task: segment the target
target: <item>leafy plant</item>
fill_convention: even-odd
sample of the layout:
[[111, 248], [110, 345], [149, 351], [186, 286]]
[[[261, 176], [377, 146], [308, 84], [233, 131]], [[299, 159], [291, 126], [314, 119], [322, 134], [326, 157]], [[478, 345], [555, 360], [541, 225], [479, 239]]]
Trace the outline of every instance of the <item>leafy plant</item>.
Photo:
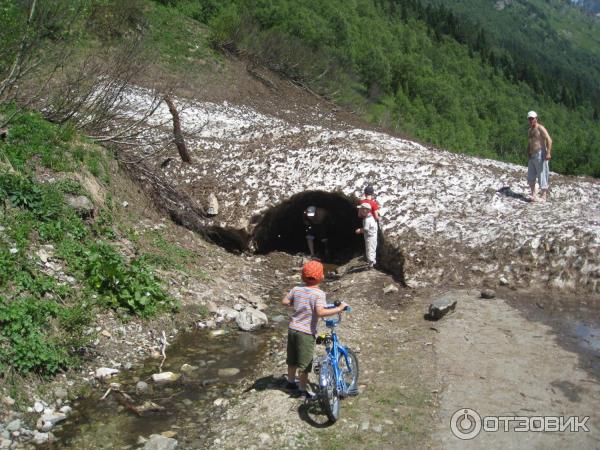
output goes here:
[[127, 265], [121, 256], [112, 246], [102, 242], [89, 247], [85, 270], [86, 278], [90, 287], [101, 295], [103, 302], [115, 310], [123, 309], [128, 312], [145, 317], [153, 316], [160, 308], [174, 307], [175, 303], [162, 288], [147, 262], [143, 257], [137, 258]]
[[0, 370], [12, 367], [22, 373], [34, 372], [44, 375], [51, 375], [68, 366], [71, 360], [66, 350], [56, 342], [54, 338], [47, 330], [50, 318], [58, 316], [59, 307], [54, 301], [42, 301], [31, 298], [31, 297], [10, 301], [0, 297]]

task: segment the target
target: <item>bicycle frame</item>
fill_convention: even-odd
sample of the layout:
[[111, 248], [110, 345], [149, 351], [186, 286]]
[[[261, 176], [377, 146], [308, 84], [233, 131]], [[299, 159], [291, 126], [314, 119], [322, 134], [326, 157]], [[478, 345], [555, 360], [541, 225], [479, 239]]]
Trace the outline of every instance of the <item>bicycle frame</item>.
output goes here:
[[[348, 358], [348, 353], [347, 348], [339, 343], [339, 340], [335, 331], [335, 327], [339, 324], [339, 320], [331, 319], [326, 319], [326, 326], [331, 329], [330, 335], [331, 339], [330, 343], [326, 343], [326, 348], [327, 358], [333, 368], [337, 391], [340, 396], [344, 397], [348, 395], [346, 383], [343, 381], [342, 372], [338, 364], [339, 359], [341, 354], [344, 358], [347, 366], [350, 366], [350, 362]], [[327, 381], [327, 374], [323, 373], [323, 369], [327, 370], [325, 365], [321, 365], [320, 383], [321, 387], [324, 387]]]

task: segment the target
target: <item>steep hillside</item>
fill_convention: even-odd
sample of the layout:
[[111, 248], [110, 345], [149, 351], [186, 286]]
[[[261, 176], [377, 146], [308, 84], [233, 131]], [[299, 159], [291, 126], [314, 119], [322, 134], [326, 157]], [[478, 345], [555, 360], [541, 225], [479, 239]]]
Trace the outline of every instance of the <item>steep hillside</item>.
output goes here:
[[[524, 112], [533, 109], [541, 113], [562, 152], [556, 154], [554, 169], [562, 173], [598, 176], [598, 93], [596, 80], [600, 61], [597, 49], [598, 27], [572, 7], [564, 17], [554, 10], [546, 15], [542, 6], [537, 7], [534, 18], [519, 1], [499, 13], [490, 2], [468, 4], [477, 12], [462, 15], [454, 13], [446, 5], [430, 6], [413, 0], [379, 2], [363, 0], [354, 3], [277, 1], [254, 7], [251, 1], [233, 0], [196, 11], [185, 9], [186, 2], [171, 4], [211, 27], [213, 42], [220, 47], [243, 55], [254, 65], [264, 65], [295, 80], [358, 112], [369, 121], [455, 151], [516, 162], [523, 161]], [[495, 21], [487, 23], [477, 15], [486, 13]]]

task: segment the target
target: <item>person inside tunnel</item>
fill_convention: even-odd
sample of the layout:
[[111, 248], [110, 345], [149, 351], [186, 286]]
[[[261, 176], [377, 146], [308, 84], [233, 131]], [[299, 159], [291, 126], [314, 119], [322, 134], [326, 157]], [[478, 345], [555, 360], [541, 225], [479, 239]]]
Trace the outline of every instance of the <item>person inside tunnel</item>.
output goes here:
[[323, 260], [329, 259], [329, 249], [328, 247], [329, 235], [332, 231], [332, 220], [329, 211], [325, 208], [312, 205], [306, 208], [303, 213], [303, 221], [306, 231], [306, 239], [311, 259], [320, 254]]
[[357, 236], [354, 231], [361, 223], [356, 214], [357, 199], [338, 192], [306, 191], [293, 196], [256, 218], [257, 222], [252, 238], [255, 251], [264, 254], [274, 251], [283, 251], [289, 253], [301, 253], [320, 257], [324, 261], [332, 263], [343, 263], [364, 253], [364, 244], [362, 236]]

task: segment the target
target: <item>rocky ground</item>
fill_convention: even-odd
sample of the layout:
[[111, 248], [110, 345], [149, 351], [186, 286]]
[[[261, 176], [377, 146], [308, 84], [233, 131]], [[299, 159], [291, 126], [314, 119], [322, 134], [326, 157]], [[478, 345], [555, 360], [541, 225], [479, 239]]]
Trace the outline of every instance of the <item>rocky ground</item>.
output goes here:
[[[582, 341], [566, 343], [574, 335], [563, 327], [550, 326], [533, 319], [516, 304], [502, 298], [482, 299], [480, 290], [407, 289], [396, 285], [390, 277], [377, 271], [362, 271], [345, 276], [342, 280], [325, 284], [330, 298], [344, 299], [352, 305], [353, 311], [345, 316], [338, 332], [344, 343], [357, 350], [360, 367], [360, 395], [343, 401], [340, 422], [330, 425], [317, 402], [305, 402], [285, 389], [285, 338], [273, 343], [269, 361], [227, 411], [210, 448], [394, 448], [597, 448], [600, 438], [597, 414], [600, 367], [598, 348], [591, 352]], [[589, 416], [587, 433], [553, 433], [483, 432], [473, 441], [463, 441], [451, 434], [450, 423], [453, 413], [464, 408], [471, 408], [483, 416]], [[424, 319], [429, 303], [441, 297], [457, 302], [456, 310], [436, 323]], [[512, 292], [513, 300], [520, 293]]]

